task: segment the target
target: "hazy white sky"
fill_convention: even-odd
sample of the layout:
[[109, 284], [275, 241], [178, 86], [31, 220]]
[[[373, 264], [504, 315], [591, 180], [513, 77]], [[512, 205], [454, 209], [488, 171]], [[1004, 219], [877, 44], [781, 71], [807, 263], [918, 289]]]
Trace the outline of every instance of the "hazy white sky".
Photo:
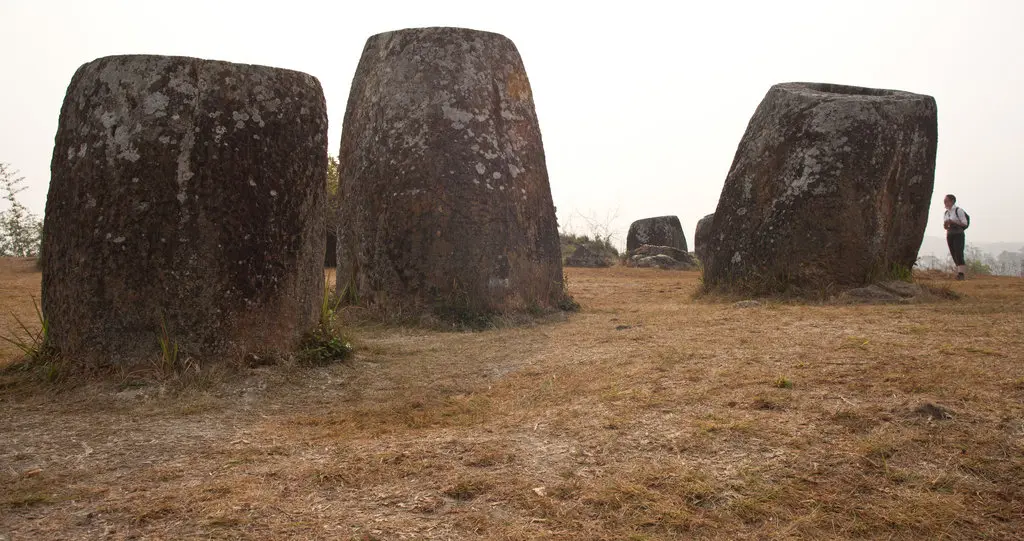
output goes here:
[[939, 142], [935, 190], [927, 235], [941, 235], [941, 195], [952, 191], [973, 217], [968, 241], [1024, 241], [1024, 187], [1021, 161], [1024, 151], [1024, 2], [987, 0], [787, 1], [656, 2], [636, 0], [605, 5], [548, 1], [395, 1], [385, 2], [222, 0], [0, 0], [0, 160], [20, 170], [30, 186], [22, 198], [35, 212], [42, 214], [59, 111], [68, 82], [79, 65], [105, 55], [140, 53], [184, 55], [301, 70], [320, 78], [329, 108], [331, 154], [337, 154], [348, 91], [365, 39], [376, 32], [419, 26], [460, 26], [503, 33], [517, 44], [530, 77], [544, 140], [553, 195], [561, 224], [587, 233], [583, 215], [606, 221], [612, 215], [620, 244], [631, 221], [642, 217], [678, 214], [691, 246], [696, 220], [714, 210], [736, 147], [755, 108], [774, 82], [811, 81], [898, 89], [934, 95], [939, 107]]

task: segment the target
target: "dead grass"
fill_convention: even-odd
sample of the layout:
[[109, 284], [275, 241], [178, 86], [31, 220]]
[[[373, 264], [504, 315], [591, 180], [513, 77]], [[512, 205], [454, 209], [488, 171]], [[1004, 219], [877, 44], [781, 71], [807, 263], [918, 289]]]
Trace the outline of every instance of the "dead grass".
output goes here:
[[[28, 341], [30, 337], [23, 332], [18, 322], [23, 323], [31, 328], [38, 324], [38, 317], [33, 306], [32, 298], [38, 303], [40, 294], [40, 274], [35, 265], [35, 258], [22, 258], [0, 257], [0, 335], [19, 341]], [[0, 365], [20, 353], [17, 347], [5, 340], [0, 340]]]
[[[614, 267], [607, 269], [569, 269], [571, 292], [584, 308], [564, 321], [463, 334], [361, 323], [350, 329], [358, 350], [352, 363], [322, 367], [282, 366], [241, 367], [187, 386], [117, 378], [53, 387], [4, 375], [0, 390], [0, 533], [14, 539], [611, 539], [1015, 539], [1024, 525], [1024, 279], [982, 278], [960, 283], [930, 275], [925, 284], [962, 295], [960, 300], [908, 305], [849, 306], [768, 302], [750, 309], [694, 297], [698, 274]], [[40, 275], [0, 259], [0, 319], [12, 310], [29, 317]]]

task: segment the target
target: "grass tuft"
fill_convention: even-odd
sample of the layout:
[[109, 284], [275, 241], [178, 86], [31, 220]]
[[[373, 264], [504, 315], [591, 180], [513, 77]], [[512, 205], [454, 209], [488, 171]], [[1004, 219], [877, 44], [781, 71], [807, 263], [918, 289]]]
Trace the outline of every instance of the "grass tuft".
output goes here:
[[794, 386], [794, 382], [790, 379], [784, 376], [779, 376], [774, 382], [774, 386], [778, 388], [787, 389], [792, 389]]
[[299, 360], [315, 365], [326, 364], [347, 359], [352, 353], [354, 349], [351, 343], [338, 331], [336, 313], [342, 301], [342, 295], [334, 295], [330, 288], [329, 284], [325, 283], [318, 322], [315, 328], [303, 339], [298, 356]]
[[8, 336], [0, 335], [0, 339], [16, 348], [22, 355], [21, 359], [9, 366], [6, 370], [28, 372], [32, 372], [44, 382], [55, 383], [62, 381], [67, 375], [66, 365], [56, 348], [51, 345], [49, 338], [49, 322], [44, 316], [35, 297], [32, 297], [32, 304], [37, 320], [37, 330], [33, 331], [24, 321], [15, 314], [11, 314], [16, 323], [21, 336], [15, 335]]

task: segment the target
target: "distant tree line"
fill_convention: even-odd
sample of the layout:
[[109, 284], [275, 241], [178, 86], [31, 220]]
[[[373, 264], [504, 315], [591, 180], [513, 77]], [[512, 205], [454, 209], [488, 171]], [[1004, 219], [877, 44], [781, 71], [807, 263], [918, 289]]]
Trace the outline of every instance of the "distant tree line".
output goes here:
[[[985, 252], [976, 246], [968, 244], [964, 254], [969, 273], [979, 275], [1024, 276], [1024, 247], [1015, 252], [1005, 250], [996, 256]], [[918, 260], [917, 267], [924, 269], [931, 269], [948, 271], [953, 272], [954, 264], [951, 257], [947, 253], [943, 259], [932, 255], [921, 256]]]

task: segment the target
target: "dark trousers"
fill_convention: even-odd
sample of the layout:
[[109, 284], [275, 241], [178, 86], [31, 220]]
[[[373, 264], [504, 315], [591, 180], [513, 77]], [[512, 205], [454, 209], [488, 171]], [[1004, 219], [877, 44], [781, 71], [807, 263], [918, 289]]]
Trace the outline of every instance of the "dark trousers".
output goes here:
[[947, 234], [947, 243], [952, 257], [956, 265], [965, 265], [964, 250], [965, 252], [965, 235], [963, 232]]

